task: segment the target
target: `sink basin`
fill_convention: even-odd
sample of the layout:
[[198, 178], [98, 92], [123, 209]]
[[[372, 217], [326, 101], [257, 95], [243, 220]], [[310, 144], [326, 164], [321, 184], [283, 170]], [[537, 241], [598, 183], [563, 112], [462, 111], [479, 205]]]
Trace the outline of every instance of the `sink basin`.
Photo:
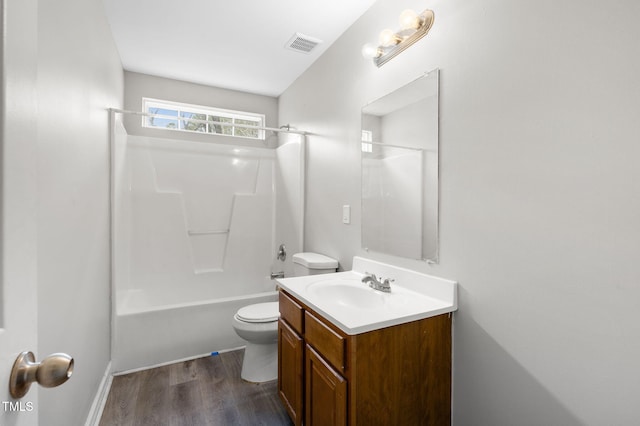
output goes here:
[[307, 290], [311, 296], [317, 297], [319, 302], [332, 302], [344, 307], [350, 308], [367, 309], [377, 309], [382, 307], [385, 303], [385, 294], [378, 292], [359, 280], [349, 279], [335, 279], [333, 280], [325, 280], [313, 282], [308, 285]]

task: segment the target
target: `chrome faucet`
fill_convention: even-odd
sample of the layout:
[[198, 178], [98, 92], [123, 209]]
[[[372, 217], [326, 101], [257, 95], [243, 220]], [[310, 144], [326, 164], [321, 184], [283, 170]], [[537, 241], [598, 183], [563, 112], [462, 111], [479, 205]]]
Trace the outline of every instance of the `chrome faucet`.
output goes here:
[[361, 281], [364, 283], [368, 283], [369, 287], [379, 291], [386, 292], [391, 292], [391, 288], [390, 284], [395, 280], [386, 278], [383, 281], [382, 278], [378, 279], [375, 274], [367, 273], [365, 271], [365, 277], [363, 277]]

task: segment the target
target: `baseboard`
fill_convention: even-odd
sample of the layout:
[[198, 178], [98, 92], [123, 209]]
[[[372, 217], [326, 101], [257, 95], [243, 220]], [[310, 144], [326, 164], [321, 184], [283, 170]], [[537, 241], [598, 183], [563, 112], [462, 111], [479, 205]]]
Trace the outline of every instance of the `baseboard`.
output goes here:
[[112, 373], [112, 364], [109, 362], [106, 369], [91, 407], [89, 414], [85, 423], [85, 426], [98, 426], [105, 406], [113, 378]]

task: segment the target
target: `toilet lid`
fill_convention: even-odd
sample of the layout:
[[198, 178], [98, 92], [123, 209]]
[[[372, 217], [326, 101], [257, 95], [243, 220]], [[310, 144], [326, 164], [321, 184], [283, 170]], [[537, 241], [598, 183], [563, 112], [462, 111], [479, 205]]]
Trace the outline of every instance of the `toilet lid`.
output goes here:
[[250, 305], [239, 309], [236, 316], [242, 321], [256, 323], [262, 323], [276, 321], [279, 317], [279, 306], [278, 302], [270, 302], [266, 303], [262, 303]]
[[292, 256], [293, 262], [301, 265], [310, 269], [334, 269], [338, 268], [339, 264], [337, 260], [321, 254], [310, 252], [305, 252], [301, 253], [297, 253]]

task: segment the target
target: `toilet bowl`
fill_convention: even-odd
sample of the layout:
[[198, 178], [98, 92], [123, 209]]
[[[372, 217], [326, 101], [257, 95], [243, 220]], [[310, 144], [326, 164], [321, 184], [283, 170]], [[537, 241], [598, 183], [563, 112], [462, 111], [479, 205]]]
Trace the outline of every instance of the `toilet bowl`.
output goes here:
[[241, 374], [242, 379], [251, 382], [265, 382], [277, 379], [277, 334], [279, 313], [278, 302], [269, 302], [250, 305], [240, 308], [234, 316], [232, 324], [238, 336], [247, 341], [244, 356]]
[[[244, 356], [241, 374], [241, 378], [247, 381], [259, 383], [277, 379], [277, 347], [279, 308], [278, 302], [269, 302], [250, 305], [240, 308], [234, 316], [232, 324], [235, 331], [241, 338], [247, 341]], [[317, 253], [298, 253], [293, 256], [294, 276], [310, 275], [335, 272], [339, 264], [336, 260]]]

